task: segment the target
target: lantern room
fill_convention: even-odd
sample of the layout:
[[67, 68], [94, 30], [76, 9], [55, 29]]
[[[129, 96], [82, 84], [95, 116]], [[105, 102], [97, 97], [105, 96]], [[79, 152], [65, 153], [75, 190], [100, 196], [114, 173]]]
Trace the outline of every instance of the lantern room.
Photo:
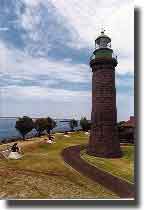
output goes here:
[[111, 48], [111, 39], [106, 35], [104, 33], [105, 30], [103, 30], [102, 32], [101, 30], [101, 35], [96, 38], [95, 43], [95, 49], [106, 48]]
[[105, 30], [101, 31], [101, 34], [96, 38], [95, 43], [95, 49], [91, 57], [90, 56], [90, 60], [101, 58], [112, 58], [113, 54], [113, 50], [111, 48], [111, 38], [108, 36], [104, 34]]

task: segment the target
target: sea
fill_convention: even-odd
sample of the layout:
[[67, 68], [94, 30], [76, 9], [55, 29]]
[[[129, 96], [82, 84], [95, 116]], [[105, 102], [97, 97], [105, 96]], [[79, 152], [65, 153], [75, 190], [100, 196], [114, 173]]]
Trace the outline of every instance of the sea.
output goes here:
[[[21, 137], [20, 133], [15, 129], [15, 126], [17, 118], [0, 118], [0, 141], [5, 140], [5, 139], [8, 140], [15, 139]], [[53, 133], [55, 132], [59, 132], [70, 131], [70, 127], [69, 124], [70, 120], [64, 119], [55, 119], [57, 125], [56, 126], [52, 131]], [[36, 131], [34, 128], [33, 130], [26, 135], [26, 138], [29, 138], [35, 136], [37, 132]], [[78, 126], [74, 129], [77, 130], [81, 129], [79, 120], [78, 122]]]

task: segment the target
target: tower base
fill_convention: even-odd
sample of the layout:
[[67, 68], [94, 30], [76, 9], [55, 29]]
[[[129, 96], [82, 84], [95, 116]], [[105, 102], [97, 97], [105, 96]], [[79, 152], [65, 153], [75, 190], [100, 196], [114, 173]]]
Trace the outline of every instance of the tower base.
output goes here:
[[87, 150], [87, 154], [92, 156], [104, 158], [118, 158], [122, 157], [122, 152], [120, 151], [114, 152], [108, 153], [110, 152], [105, 152], [101, 153], [96, 151], [94, 151], [94, 147], [92, 151], [92, 149], [88, 147]]
[[118, 158], [122, 156], [122, 153], [120, 147], [120, 142], [118, 136], [116, 135], [112, 137], [109, 137], [108, 135], [100, 139], [97, 138], [97, 136], [93, 136], [91, 132], [89, 143], [87, 149], [87, 153], [90, 155], [99, 157], [108, 158]]

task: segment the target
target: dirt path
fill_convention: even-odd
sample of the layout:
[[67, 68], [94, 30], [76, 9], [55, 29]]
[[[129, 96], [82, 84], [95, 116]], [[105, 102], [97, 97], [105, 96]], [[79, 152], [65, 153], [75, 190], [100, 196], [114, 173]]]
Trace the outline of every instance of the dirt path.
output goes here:
[[81, 173], [86, 176], [90, 178], [94, 181], [102, 185], [110, 190], [114, 192], [122, 198], [134, 198], [134, 184], [131, 184], [125, 181], [118, 178], [119, 177], [114, 176], [107, 172], [103, 171], [98, 168], [91, 165], [85, 161], [80, 157], [80, 152], [81, 150], [86, 148], [86, 145], [76, 145], [78, 146], [74, 146], [66, 148], [63, 150], [62, 155], [64, 159], [65, 162]]
[[0, 168], [0, 176], [6, 176], [8, 174], [16, 173], [16, 174], [31, 175], [29, 176], [35, 175], [39, 175], [37, 176], [41, 175], [44, 176], [42, 175], [53, 176], [61, 176], [65, 177], [65, 174], [60, 173], [56, 173], [52, 171], [45, 171], [47, 172], [43, 171], [39, 171], [27, 169], [22, 169], [14, 167], [6, 167], [4, 168]]

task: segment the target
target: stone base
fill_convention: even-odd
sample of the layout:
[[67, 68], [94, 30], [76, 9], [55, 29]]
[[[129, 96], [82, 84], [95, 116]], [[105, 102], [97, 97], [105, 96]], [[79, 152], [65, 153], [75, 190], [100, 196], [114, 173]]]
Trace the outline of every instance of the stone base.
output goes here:
[[118, 158], [122, 157], [122, 152], [121, 152], [119, 140], [116, 138], [115, 140], [117, 141], [113, 141], [113, 144], [111, 140], [111, 143], [99, 142], [89, 142], [89, 144], [87, 148], [87, 153], [90, 155], [99, 157], [108, 158]]
[[99, 153], [95, 151], [91, 151], [88, 147], [87, 152], [87, 154], [92, 156], [104, 158], [118, 158], [122, 157], [122, 152], [121, 151], [110, 153]]

